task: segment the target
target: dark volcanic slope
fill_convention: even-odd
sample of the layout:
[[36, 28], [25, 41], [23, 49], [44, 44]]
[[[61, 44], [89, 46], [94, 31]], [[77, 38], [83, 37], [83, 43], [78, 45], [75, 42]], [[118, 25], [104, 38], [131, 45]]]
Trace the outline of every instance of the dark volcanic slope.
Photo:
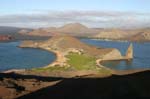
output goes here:
[[145, 72], [138, 73], [122, 76], [113, 75], [113, 76], [105, 78], [74, 78], [64, 79], [60, 82], [55, 85], [44, 88], [29, 94], [23, 96], [18, 98], [19, 99], [102, 99], [115, 98], [119, 98], [123, 99], [139, 97], [141, 98], [145, 97], [150, 98], [150, 77], [150, 73], [149, 71], [145, 71]]

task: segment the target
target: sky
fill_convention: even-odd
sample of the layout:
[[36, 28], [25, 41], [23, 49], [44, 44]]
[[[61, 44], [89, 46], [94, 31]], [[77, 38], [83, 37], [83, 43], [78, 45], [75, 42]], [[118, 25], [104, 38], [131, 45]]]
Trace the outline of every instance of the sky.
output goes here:
[[81, 23], [89, 27], [110, 28], [133, 28], [150, 27], [150, 0], [0, 0], [0, 26], [7, 26], [24, 27], [37, 28], [42, 27], [61, 26], [68, 23]]

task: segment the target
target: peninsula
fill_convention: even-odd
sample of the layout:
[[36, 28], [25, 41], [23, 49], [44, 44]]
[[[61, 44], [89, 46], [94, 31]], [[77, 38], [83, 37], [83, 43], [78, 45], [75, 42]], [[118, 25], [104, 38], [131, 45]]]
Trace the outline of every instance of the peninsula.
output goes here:
[[[69, 69], [70, 68], [73, 70], [77, 71], [82, 70], [89, 70], [89, 71], [102, 69], [106, 70], [110, 70], [100, 64], [101, 61], [114, 60], [129, 60], [133, 58], [133, 52], [132, 45], [130, 45], [127, 51], [125, 56], [122, 56], [119, 50], [115, 48], [98, 48], [94, 46], [85, 44], [76, 38], [72, 36], [66, 35], [57, 35], [45, 41], [36, 42], [34, 41], [25, 41], [18, 47], [25, 47], [40, 48], [55, 53], [57, 57], [55, 61], [47, 66], [45, 67], [43, 67], [43, 69], [50, 68], [48, 69], [57, 67]], [[81, 75], [79, 74], [78, 76], [85, 75], [81, 73]]]

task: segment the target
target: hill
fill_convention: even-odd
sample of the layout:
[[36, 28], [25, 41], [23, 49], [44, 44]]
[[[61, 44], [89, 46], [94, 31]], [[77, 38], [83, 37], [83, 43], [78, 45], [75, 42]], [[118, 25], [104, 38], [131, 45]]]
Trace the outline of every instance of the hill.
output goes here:
[[118, 29], [103, 29], [105, 30], [101, 30], [98, 34], [93, 36], [95, 38], [105, 39], [116, 40], [128, 39], [129, 38], [136, 34], [137, 34], [137, 32], [132, 30], [128, 30]]
[[124, 40], [129, 40], [130, 37], [131, 39], [131, 37], [136, 35], [140, 33], [138, 32], [142, 32], [146, 30], [144, 29], [133, 29], [129, 30], [119, 29], [111, 29], [95, 28], [90, 28], [82, 24], [78, 23], [69, 23], [71, 24], [67, 24], [61, 27], [56, 28], [56, 27], [43, 28], [37, 29], [34, 30], [28, 33], [26, 33], [27, 35], [36, 36], [53, 36], [58, 35], [65, 34], [73, 36], [82, 37], [86, 37], [97, 38], [104, 39], [119, 40], [126, 39]]
[[107, 39], [121, 39], [127, 37], [127, 33], [124, 31], [117, 29], [113, 29], [109, 30], [105, 30], [100, 32], [99, 34], [95, 35], [96, 38]]
[[112, 49], [110, 48], [98, 48], [94, 46], [90, 45], [88, 45], [82, 42], [76, 38], [71, 36], [65, 35], [56, 35], [58, 36], [54, 36], [48, 40], [40, 42], [36, 42], [28, 41], [24, 42], [21, 46], [23, 47], [26, 46], [30, 46], [28, 45], [32, 46], [37, 45], [34, 47], [38, 47], [47, 48], [52, 50], [56, 50], [60, 51], [60, 52], [65, 54], [65, 51], [66, 53], [69, 49], [73, 49], [84, 50], [84, 52], [88, 54], [93, 56], [97, 56], [105, 54], [108, 52], [112, 51]]
[[26, 33], [25, 34], [33, 36], [52, 36], [52, 33], [48, 32], [43, 29], [36, 29], [30, 32]]
[[66, 34], [76, 36], [86, 36], [84, 37], [88, 36], [98, 33], [98, 30], [96, 29], [89, 28], [79, 23], [69, 23], [71, 24], [67, 24], [61, 27], [55, 28], [57, 27], [53, 27], [38, 29], [33, 31], [28, 34], [30, 35], [45, 36], [52, 36], [56, 34]]
[[146, 29], [142, 29], [138, 30], [137, 34], [129, 38], [129, 40], [134, 41], [150, 41], [150, 28], [144, 28]]
[[90, 28], [82, 24], [78, 23], [69, 23], [71, 24], [67, 24], [61, 27], [54, 27], [44, 28], [36, 29], [32, 30], [32, 31], [27, 29], [23, 29], [19, 31], [19, 34], [33, 36], [44, 36], [44, 37], [48, 36], [52, 36], [65, 34], [78, 37], [84, 37], [95, 38], [102, 39], [117, 40], [121, 40], [138, 41], [150, 41], [150, 35], [149, 37], [150, 29], [150, 28], [136, 29], [111, 29], [95, 28]]
[[73, 35], [77, 35], [78, 34], [82, 35], [85, 34], [83, 35], [87, 34], [94, 33], [98, 32], [94, 29], [88, 28], [88, 27], [83, 25], [79, 23], [69, 23], [71, 24], [67, 24], [59, 28], [58, 31], [65, 33], [71, 33]]
[[71, 24], [67, 24], [59, 28], [59, 32], [60, 31], [67, 33], [74, 32], [79, 33], [83, 33], [83, 32], [88, 30], [89, 28], [79, 23], [69, 23]]

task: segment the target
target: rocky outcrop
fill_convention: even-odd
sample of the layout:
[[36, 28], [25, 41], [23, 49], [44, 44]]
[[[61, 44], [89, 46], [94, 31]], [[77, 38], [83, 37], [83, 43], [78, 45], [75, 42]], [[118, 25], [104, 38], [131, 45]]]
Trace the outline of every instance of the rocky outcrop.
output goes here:
[[130, 44], [126, 52], [126, 55], [124, 56], [122, 56], [119, 50], [115, 49], [111, 51], [111, 52], [106, 54], [103, 58], [102, 60], [128, 60], [133, 59], [133, 46], [134, 45]]
[[119, 50], [117, 49], [113, 49], [113, 50], [103, 56], [102, 60], [117, 60], [122, 59], [122, 56]]
[[133, 46], [134, 45], [130, 44], [127, 50], [126, 55], [125, 54], [126, 59], [133, 59]]
[[114, 49], [110, 52], [104, 55], [103, 57], [96, 60], [96, 65], [99, 66], [103, 66], [99, 63], [102, 61], [115, 60], [129, 60], [133, 59], [133, 48], [132, 44], [130, 44], [126, 52], [126, 55], [124, 56], [122, 56], [119, 50], [115, 49]]

